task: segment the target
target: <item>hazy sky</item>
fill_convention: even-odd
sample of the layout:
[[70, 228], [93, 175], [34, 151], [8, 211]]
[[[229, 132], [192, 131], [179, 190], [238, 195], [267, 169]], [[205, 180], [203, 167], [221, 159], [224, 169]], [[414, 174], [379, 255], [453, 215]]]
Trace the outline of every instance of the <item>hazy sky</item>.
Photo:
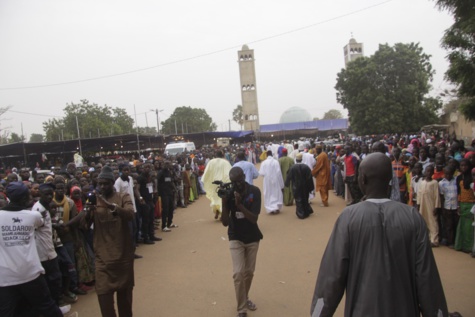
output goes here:
[[[21, 134], [21, 124], [28, 141], [30, 133], [44, 133], [42, 123], [55, 116], [62, 117], [65, 104], [86, 99], [97, 104], [123, 108], [133, 117], [135, 104], [138, 126], [156, 126], [155, 108], [161, 110], [160, 121], [166, 120], [179, 105], [204, 108], [218, 126], [218, 131], [228, 130], [228, 120], [232, 118], [232, 111], [241, 101], [237, 52], [245, 44], [254, 49], [260, 122], [264, 124], [277, 123], [285, 110], [294, 106], [304, 108], [314, 117], [321, 117], [329, 109], [345, 110], [336, 101], [335, 83], [337, 74], [344, 66], [343, 49], [353, 34], [356, 41], [364, 43], [365, 56], [373, 55], [380, 43], [419, 42], [426, 53], [432, 55], [431, 62], [436, 71], [432, 95], [449, 86], [443, 77], [448, 65], [440, 41], [444, 30], [452, 24], [452, 16], [435, 8], [434, 0], [334, 0], [330, 1], [304, 0], [245, 0], [235, 1], [201, 0], [147, 0], [135, 1], [83, 0], [79, 1], [49, 0], [0, 0], [0, 107], [11, 106], [11, 110], [0, 117], [0, 129]], [[240, 127], [232, 121], [231, 128], [236, 130]]]

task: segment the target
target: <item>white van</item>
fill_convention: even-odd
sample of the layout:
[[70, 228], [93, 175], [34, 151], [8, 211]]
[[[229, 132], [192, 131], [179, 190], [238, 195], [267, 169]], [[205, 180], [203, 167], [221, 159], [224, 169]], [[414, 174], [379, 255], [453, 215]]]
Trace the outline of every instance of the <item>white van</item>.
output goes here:
[[196, 149], [195, 146], [194, 142], [183, 142], [179, 143], [175, 143], [167, 144], [165, 150], [165, 154], [170, 155], [176, 155], [186, 151], [191, 152], [189, 151], [193, 151]]
[[216, 139], [217, 143], [217, 146], [220, 147], [228, 147], [230, 144], [230, 140], [231, 140], [230, 138], [222, 137], [223, 138], [218, 138]]

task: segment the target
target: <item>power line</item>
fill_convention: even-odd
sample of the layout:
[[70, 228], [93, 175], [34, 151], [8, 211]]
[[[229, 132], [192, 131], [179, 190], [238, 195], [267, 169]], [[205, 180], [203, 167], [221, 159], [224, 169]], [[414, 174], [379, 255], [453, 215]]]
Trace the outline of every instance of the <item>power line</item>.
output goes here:
[[[58, 116], [43, 114], [34, 113], [18, 111], [11, 110], [7, 110], [6, 112], [10, 112], [22, 114], [37, 116], [52, 118], [65, 118], [62, 116]], [[151, 110], [145, 112], [139, 113], [136, 114], [139, 115], [145, 114], [153, 111]], [[155, 111], [154, 109], [153, 112]]]
[[[224, 52], [224, 51], [233, 50], [242, 46], [240, 45], [236, 45], [231, 47], [225, 48], [210, 52], [160, 64], [143, 68], [107, 75], [100, 76], [84, 79], [50, 84], [36, 85], [30, 86], [10, 87], [0, 88], [0, 91], [9, 90], [34, 89], [41, 88], [74, 84], [121, 76], [150, 70], [184, 62]], [[284, 32], [273, 35], [249, 42], [247, 44], [253, 44], [265, 41], [297, 32], [340, 19], [386, 4], [394, 0], [388, 0], [364, 8], [321, 21], [305, 26]]]

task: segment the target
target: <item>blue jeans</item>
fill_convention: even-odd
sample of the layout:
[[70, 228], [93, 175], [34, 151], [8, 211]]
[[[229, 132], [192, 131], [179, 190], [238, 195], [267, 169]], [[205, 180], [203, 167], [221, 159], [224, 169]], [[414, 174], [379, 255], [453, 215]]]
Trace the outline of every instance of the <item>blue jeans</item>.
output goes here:
[[[33, 317], [41, 315], [51, 317], [62, 317], [63, 315], [58, 307], [52, 298], [46, 282], [42, 274], [39, 277], [29, 282], [12, 286], [0, 287], [0, 316], [4, 317], [25, 316]], [[22, 303], [28, 303], [25, 305]]]

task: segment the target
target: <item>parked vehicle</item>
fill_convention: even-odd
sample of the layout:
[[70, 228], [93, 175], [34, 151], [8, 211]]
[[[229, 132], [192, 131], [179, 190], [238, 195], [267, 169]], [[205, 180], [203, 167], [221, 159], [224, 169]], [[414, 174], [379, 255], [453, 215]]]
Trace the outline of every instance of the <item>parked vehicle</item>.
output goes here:
[[175, 143], [167, 144], [165, 150], [165, 154], [172, 155], [176, 155], [186, 151], [191, 152], [189, 151], [194, 151], [196, 148], [194, 142], [182, 142], [180, 143]]

